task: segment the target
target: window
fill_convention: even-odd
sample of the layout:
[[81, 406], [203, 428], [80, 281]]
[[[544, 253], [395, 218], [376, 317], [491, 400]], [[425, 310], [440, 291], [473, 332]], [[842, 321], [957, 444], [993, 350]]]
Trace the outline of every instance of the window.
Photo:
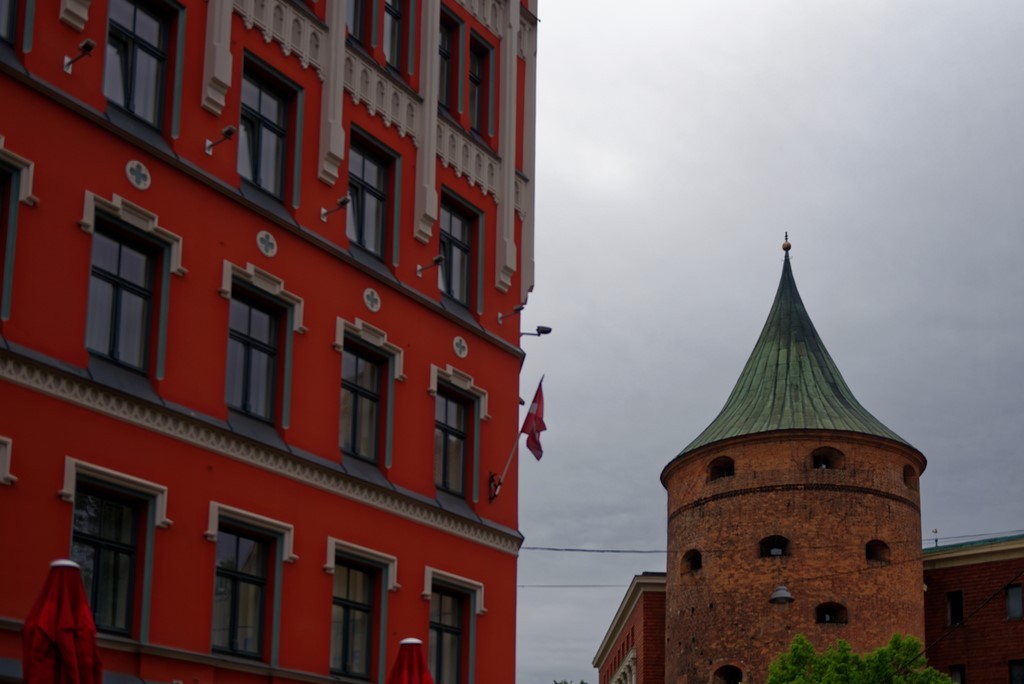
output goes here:
[[167, 59], [168, 21], [143, 3], [130, 0], [111, 0], [109, 11], [109, 30], [105, 58], [103, 92], [108, 101], [128, 111], [149, 124], [160, 127]]
[[104, 489], [85, 488], [80, 483], [74, 496], [72, 559], [81, 566], [82, 577], [97, 629], [101, 631], [128, 634], [131, 630], [136, 559], [139, 502]]
[[144, 250], [142, 243], [134, 244], [112, 233], [96, 231], [92, 236], [91, 269], [86, 346], [91, 352], [137, 370], [145, 371], [148, 354], [151, 310], [153, 303], [153, 284], [154, 258], [150, 249]]
[[909, 465], [906, 465], [903, 470], [903, 479], [906, 486], [917, 491], [918, 487], [918, 474], [915, 468]]
[[339, 563], [335, 566], [334, 573], [331, 644], [331, 671], [337, 675], [370, 678], [370, 659], [372, 635], [373, 591], [375, 582], [374, 573], [364, 568]]
[[387, 164], [354, 142], [350, 149], [349, 162], [349, 194], [351, 201], [348, 206], [346, 225], [346, 232], [350, 240], [379, 257], [383, 255], [383, 242], [385, 227], [388, 173]]
[[464, 599], [462, 595], [448, 590], [436, 588], [431, 593], [428, 655], [429, 669], [436, 684], [458, 684], [460, 680]]
[[239, 130], [238, 171], [241, 176], [276, 197], [282, 198], [286, 153], [285, 146], [287, 134], [287, 98], [266, 80], [247, 69], [243, 75], [241, 117]]
[[692, 573], [702, 569], [702, 554], [697, 549], [691, 549], [684, 554], [683, 561], [684, 571]]
[[439, 391], [436, 397], [434, 449], [435, 453], [435, 485], [440, 489], [462, 496], [465, 491], [465, 470], [468, 439], [468, 420], [469, 408], [467, 403], [459, 399]]
[[733, 459], [726, 457], [719, 457], [712, 461], [708, 468], [708, 480], [715, 480], [726, 477], [732, 477], [735, 473], [735, 469]]
[[947, 605], [947, 624], [953, 626], [961, 624], [963, 621], [964, 614], [963, 591], [954, 591], [946, 593]]
[[487, 129], [489, 97], [489, 78], [490, 50], [474, 42], [470, 48], [469, 71], [469, 110], [470, 126], [473, 131], [482, 134], [489, 133]]
[[226, 391], [226, 402], [230, 407], [268, 421], [273, 420], [275, 379], [276, 373], [278, 338], [278, 314], [262, 303], [236, 291], [230, 301]]
[[865, 546], [865, 552], [866, 560], [881, 563], [888, 563], [890, 560], [890, 550], [887, 544], [880, 540], [870, 540]]
[[385, 0], [384, 33], [384, 52], [387, 64], [396, 70], [400, 70], [402, 50], [402, 15], [401, 0]]
[[1009, 671], [1011, 684], [1024, 684], [1024, 661], [1020, 660], [1009, 662]]
[[453, 104], [457, 91], [457, 87], [453, 72], [457, 63], [457, 44], [458, 28], [454, 22], [442, 15], [440, 24], [439, 43], [439, 86], [438, 91], [439, 105], [447, 110], [454, 109]]
[[440, 219], [440, 255], [444, 258], [438, 269], [439, 287], [441, 291], [461, 303], [469, 305], [469, 286], [471, 279], [471, 232], [474, 221], [442, 201]]
[[1018, 620], [1024, 618], [1024, 606], [1022, 606], [1022, 586], [1018, 584], [1006, 586], [1007, 610], [1007, 619]]
[[824, 603], [816, 607], [816, 622], [820, 624], [847, 624], [847, 611], [845, 607], [837, 603]]
[[381, 386], [384, 364], [360, 349], [347, 347], [343, 350], [342, 371], [341, 417], [340, 422], [341, 448], [344, 453], [375, 462], [378, 458], [380, 426], [380, 410], [382, 406]]
[[253, 536], [249, 533], [221, 528], [217, 531], [216, 544], [216, 579], [214, 599], [212, 642], [214, 650], [245, 656], [260, 657], [262, 653], [263, 615], [266, 586], [268, 549], [266, 542]]
[[359, 42], [363, 42], [363, 28], [365, 24], [364, 13], [364, 0], [348, 0], [346, 7], [346, 27], [349, 38]]
[[763, 558], [789, 556], [789, 540], [783, 536], [773, 535], [762, 539], [759, 544], [759, 556]]
[[16, 20], [16, 12], [17, 0], [0, 0], [0, 41], [8, 44], [13, 45], [15, 40]]
[[833, 448], [827, 447], [823, 447], [812, 452], [812, 467], [819, 470], [838, 469], [842, 468], [843, 456], [841, 452]]
[[966, 669], [964, 665], [951, 665], [949, 671], [949, 678], [956, 684], [966, 684]]

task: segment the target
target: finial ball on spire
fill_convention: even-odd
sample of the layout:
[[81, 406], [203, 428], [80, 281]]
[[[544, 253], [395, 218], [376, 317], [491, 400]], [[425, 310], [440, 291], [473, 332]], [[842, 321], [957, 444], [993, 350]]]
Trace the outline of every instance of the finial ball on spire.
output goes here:
[[791, 248], [791, 244], [788, 239], [788, 230], [785, 234], [785, 238], [782, 247], [783, 251], [788, 252]]

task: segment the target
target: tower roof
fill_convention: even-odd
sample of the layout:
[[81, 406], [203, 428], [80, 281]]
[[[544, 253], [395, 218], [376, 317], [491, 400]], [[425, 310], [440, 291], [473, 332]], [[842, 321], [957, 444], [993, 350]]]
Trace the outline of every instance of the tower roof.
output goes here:
[[681, 455], [722, 439], [780, 430], [805, 429], [846, 431], [882, 437], [908, 444], [873, 416], [856, 400], [816, 332], [799, 295], [791, 269], [788, 239], [784, 246], [786, 251], [782, 274], [774, 302], [760, 336], [738, 380], [721, 412], [703, 432], [682, 451]]

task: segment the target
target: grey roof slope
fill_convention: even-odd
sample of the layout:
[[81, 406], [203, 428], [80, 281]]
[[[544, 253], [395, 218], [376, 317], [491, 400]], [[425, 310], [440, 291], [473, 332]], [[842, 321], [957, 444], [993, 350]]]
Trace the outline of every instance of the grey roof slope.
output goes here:
[[797, 291], [787, 251], [776, 297], [761, 334], [737, 382], [721, 412], [701, 434], [680, 452], [680, 456], [703, 446], [728, 438], [780, 430], [799, 429], [820, 429], [846, 431], [882, 437], [908, 444], [874, 417], [856, 400], [819, 337]]

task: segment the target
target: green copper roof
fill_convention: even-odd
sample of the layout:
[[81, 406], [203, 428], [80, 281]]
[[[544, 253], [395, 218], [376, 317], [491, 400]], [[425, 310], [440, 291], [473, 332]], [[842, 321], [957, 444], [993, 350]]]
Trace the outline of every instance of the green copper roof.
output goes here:
[[772, 308], [759, 338], [727, 402], [717, 417], [680, 455], [717, 441], [733, 437], [790, 429], [818, 429], [848, 431], [906, 442], [870, 414], [854, 397], [819, 337], [800, 298], [793, 276], [787, 250], [781, 279]]

